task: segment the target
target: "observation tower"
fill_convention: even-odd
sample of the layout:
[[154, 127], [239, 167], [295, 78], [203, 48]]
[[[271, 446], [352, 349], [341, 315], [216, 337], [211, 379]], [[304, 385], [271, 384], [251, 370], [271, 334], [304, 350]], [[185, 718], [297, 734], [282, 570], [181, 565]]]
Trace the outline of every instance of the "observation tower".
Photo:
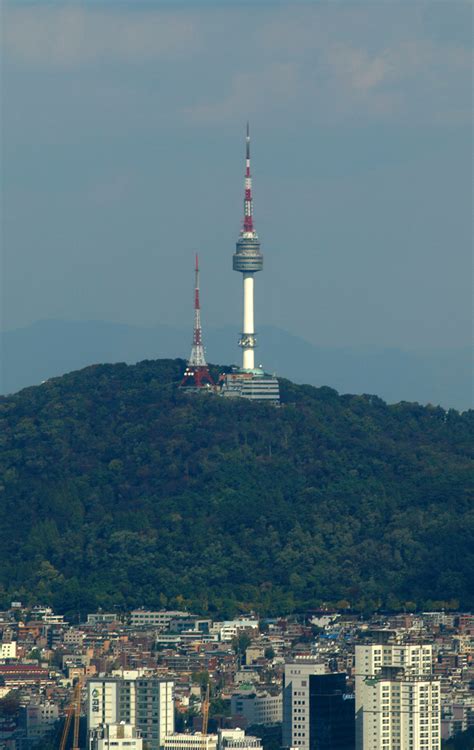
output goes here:
[[230, 397], [239, 397], [279, 404], [279, 384], [275, 376], [265, 372], [261, 366], [255, 366], [255, 349], [257, 345], [254, 318], [254, 296], [255, 274], [263, 269], [263, 256], [260, 250], [260, 242], [254, 227], [253, 214], [252, 182], [250, 164], [250, 141], [249, 126], [247, 122], [246, 141], [246, 155], [243, 224], [233, 257], [233, 269], [242, 274], [243, 284], [243, 325], [239, 343], [242, 350], [242, 369], [236, 368], [222, 378], [222, 395]]
[[254, 294], [255, 274], [263, 269], [263, 256], [260, 250], [260, 243], [253, 222], [253, 212], [252, 181], [250, 167], [250, 144], [249, 125], [247, 122], [246, 143], [246, 161], [244, 199], [244, 217], [243, 224], [233, 257], [233, 270], [242, 273], [243, 283], [243, 328], [239, 343], [242, 349], [242, 370], [253, 370], [255, 366], [255, 355], [256, 339], [254, 319]]

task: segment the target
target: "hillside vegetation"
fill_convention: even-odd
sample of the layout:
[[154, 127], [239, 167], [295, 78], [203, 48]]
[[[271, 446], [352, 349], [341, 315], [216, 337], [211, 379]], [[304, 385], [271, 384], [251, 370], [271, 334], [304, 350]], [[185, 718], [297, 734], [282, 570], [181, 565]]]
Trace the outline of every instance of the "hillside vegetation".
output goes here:
[[2, 509], [0, 516], [0, 605], [13, 599], [50, 604], [69, 615], [99, 607], [176, 606], [225, 615], [254, 607], [261, 613], [287, 612], [329, 603], [361, 609], [447, 606], [473, 608], [474, 514], [471, 449], [474, 430], [473, 412], [462, 413], [408, 403], [389, 406], [376, 396], [340, 396], [333, 390], [281, 382], [283, 408], [215, 397], [185, 395], [176, 388], [185, 363], [180, 360], [160, 360], [129, 366], [122, 364], [89, 367], [0, 400], [0, 466]]

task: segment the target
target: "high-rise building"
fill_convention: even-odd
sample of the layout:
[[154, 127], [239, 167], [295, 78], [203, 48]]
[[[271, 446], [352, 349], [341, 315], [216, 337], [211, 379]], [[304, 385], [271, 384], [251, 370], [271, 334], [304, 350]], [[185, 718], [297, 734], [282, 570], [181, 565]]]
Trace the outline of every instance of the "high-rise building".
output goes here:
[[356, 750], [439, 750], [441, 742], [440, 720], [441, 714], [440, 697], [440, 682], [432, 675], [432, 645], [410, 644], [371, 644], [356, 646], [355, 668], [356, 672]]
[[303, 750], [310, 750], [310, 676], [315, 675], [322, 675], [326, 672], [324, 665], [311, 658], [302, 658], [290, 663], [285, 664], [284, 673], [283, 702], [283, 717], [282, 740], [283, 747], [294, 747]]
[[355, 726], [354, 695], [347, 691], [347, 675], [343, 673], [329, 673], [321, 675], [310, 675], [309, 702], [309, 750], [355, 750]]
[[152, 677], [130, 676], [124, 678], [114, 677], [95, 678], [88, 681], [87, 714], [89, 732], [103, 724], [117, 724], [124, 722], [139, 729], [145, 744], [150, 750], [157, 750], [164, 745], [164, 736], [174, 732], [174, 719], [173, 682]]
[[228, 397], [239, 397], [279, 404], [279, 386], [277, 378], [264, 371], [262, 367], [255, 365], [255, 349], [257, 345], [254, 316], [254, 296], [255, 274], [263, 269], [263, 256], [260, 250], [260, 243], [253, 221], [253, 207], [252, 184], [250, 165], [250, 142], [249, 127], [247, 123], [246, 144], [246, 157], [244, 199], [244, 213], [243, 224], [233, 257], [233, 269], [242, 274], [243, 284], [243, 326], [239, 344], [242, 349], [242, 368], [224, 376], [221, 394]]
[[432, 646], [428, 644], [371, 643], [371, 644], [356, 646], [356, 682], [366, 676], [373, 676], [384, 666], [402, 667], [407, 674], [422, 675], [432, 675]]

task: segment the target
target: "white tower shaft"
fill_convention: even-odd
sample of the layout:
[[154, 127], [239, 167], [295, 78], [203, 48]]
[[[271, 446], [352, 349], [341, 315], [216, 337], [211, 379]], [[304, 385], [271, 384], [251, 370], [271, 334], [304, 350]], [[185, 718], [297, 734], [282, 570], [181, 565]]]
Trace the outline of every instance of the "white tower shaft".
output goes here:
[[255, 335], [254, 318], [254, 273], [243, 273], [243, 343], [242, 347], [243, 351], [243, 369], [246, 370], [254, 369], [255, 365], [254, 358]]

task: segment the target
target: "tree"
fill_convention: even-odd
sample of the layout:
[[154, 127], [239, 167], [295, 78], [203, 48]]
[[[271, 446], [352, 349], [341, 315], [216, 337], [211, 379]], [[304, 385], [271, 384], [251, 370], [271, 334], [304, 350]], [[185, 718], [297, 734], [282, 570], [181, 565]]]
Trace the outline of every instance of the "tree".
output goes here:
[[33, 659], [39, 662], [41, 661], [41, 651], [37, 648], [35, 648], [29, 653], [28, 658]]
[[246, 649], [251, 645], [251, 639], [246, 632], [240, 632], [237, 636], [232, 639], [232, 646], [234, 651], [238, 658], [240, 663], [245, 660], [245, 655]]
[[327, 606], [372, 614], [375, 609], [426, 609], [429, 601], [467, 610], [474, 608], [472, 585], [474, 520], [472, 513], [471, 448], [474, 437], [474, 412], [459, 413], [415, 404], [388, 405], [373, 396], [340, 396], [333, 390], [281, 382], [284, 409], [238, 399], [191, 398], [177, 389], [184, 365], [179, 359], [89, 367], [0, 399], [0, 466], [2, 509], [0, 520], [0, 603], [4, 608], [13, 600], [51, 605], [73, 623], [98, 607], [126, 610], [139, 606], [177, 608], [226, 619], [254, 609], [264, 618]]
[[18, 714], [20, 706], [20, 695], [18, 690], [12, 690], [4, 696], [0, 701], [0, 716], [7, 717], [12, 717]]
[[196, 683], [200, 685], [202, 690], [205, 690], [210, 682], [210, 676], [208, 671], [203, 671], [199, 672], [193, 672], [191, 676], [192, 683]]

